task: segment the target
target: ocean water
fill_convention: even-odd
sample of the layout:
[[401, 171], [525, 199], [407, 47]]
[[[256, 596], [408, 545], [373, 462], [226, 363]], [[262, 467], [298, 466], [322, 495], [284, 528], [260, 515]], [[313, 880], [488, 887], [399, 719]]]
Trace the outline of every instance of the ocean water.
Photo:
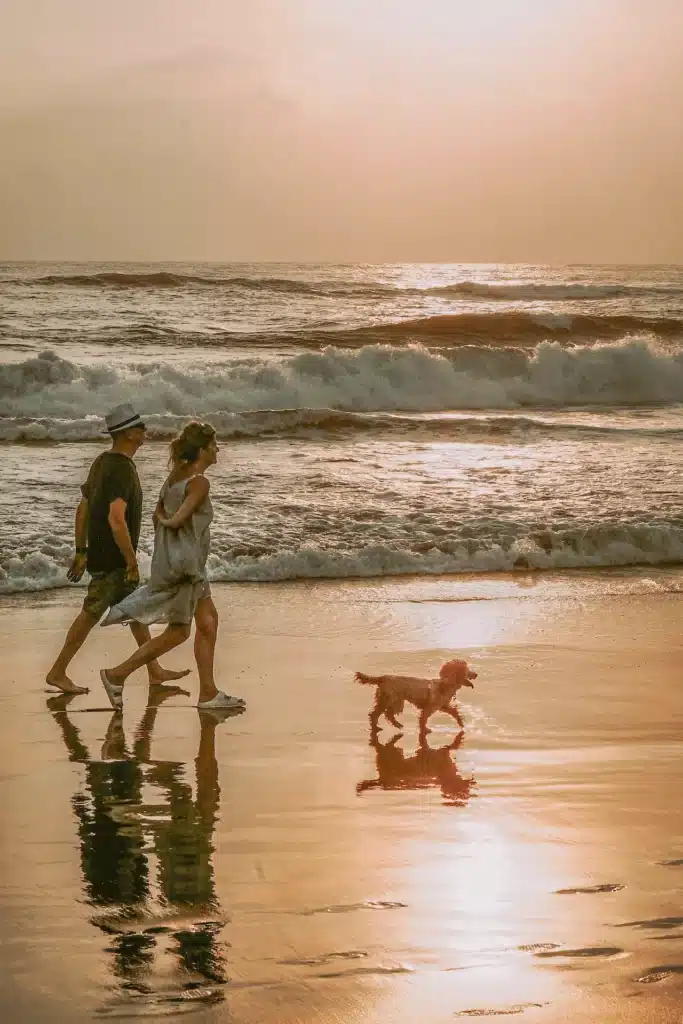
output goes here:
[[210, 573], [216, 581], [273, 581], [298, 578], [415, 575], [673, 564], [683, 562], [680, 472], [683, 453], [683, 268], [495, 265], [126, 265], [6, 264], [0, 266], [0, 594], [65, 586], [79, 486], [101, 445], [102, 414], [112, 405], [130, 400], [144, 413], [151, 438], [137, 456], [148, 505], [141, 543], [143, 567], [151, 550], [151, 512], [166, 471], [166, 441], [191, 416], [214, 422], [222, 442], [212, 487], [216, 512]]

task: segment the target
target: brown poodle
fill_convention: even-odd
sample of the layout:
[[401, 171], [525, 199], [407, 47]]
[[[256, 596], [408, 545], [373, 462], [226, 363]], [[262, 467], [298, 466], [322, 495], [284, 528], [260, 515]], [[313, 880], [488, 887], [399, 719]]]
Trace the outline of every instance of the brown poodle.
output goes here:
[[379, 718], [383, 714], [396, 728], [402, 728], [395, 716], [403, 711], [405, 702], [411, 702], [420, 712], [419, 726], [421, 735], [428, 731], [427, 722], [431, 715], [440, 710], [450, 714], [462, 729], [464, 724], [458, 708], [451, 703], [457, 691], [464, 686], [473, 687], [473, 680], [477, 678], [477, 673], [471, 670], [465, 660], [455, 659], [443, 664], [438, 677], [433, 679], [393, 675], [370, 676], [357, 671], [354, 678], [358, 683], [376, 686], [375, 704], [369, 716], [372, 730], [377, 731]]

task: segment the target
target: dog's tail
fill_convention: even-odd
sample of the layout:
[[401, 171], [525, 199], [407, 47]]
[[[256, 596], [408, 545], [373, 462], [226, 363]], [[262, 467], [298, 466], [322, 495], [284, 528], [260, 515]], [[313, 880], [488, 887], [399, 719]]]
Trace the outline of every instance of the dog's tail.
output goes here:
[[354, 679], [357, 683], [367, 685], [376, 685], [377, 681], [375, 677], [370, 676], [358, 671], [355, 674]]

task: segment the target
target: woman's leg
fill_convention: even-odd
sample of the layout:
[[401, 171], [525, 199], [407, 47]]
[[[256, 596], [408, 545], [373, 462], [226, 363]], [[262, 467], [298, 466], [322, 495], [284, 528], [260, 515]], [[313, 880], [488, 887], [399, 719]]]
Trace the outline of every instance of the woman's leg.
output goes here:
[[113, 685], [122, 686], [130, 674], [137, 669], [152, 662], [164, 654], [183, 643], [189, 637], [191, 630], [190, 625], [182, 624], [169, 624], [163, 632], [144, 643], [136, 652], [123, 662], [112, 668], [104, 670], [108, 679]]
[[198, 671], [200, 688], [198, 701], [202, 702], [212, 700], [218, 693], [214, 677], [214, 658], [218, 627], [218, 614], [211, 596], [198, 601], [195, 612], [195, 622], [196, 628], [194, 650]]
[[[163, 668], [155, 659], [147, 664], [147, 668], [150, 684], [154, 685], [172, 681], [182, 678], [189, 674], [189, 669], [181, 670], [171, 670]], [[152, 639], [148, 626], [134, 620], [129, 623], [130, 629], [139, 648]]]

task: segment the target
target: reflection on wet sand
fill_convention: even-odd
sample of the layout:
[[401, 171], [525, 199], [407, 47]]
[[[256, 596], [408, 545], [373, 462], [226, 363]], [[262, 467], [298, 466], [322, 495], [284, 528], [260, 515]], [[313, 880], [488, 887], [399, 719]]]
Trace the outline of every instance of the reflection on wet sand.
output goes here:
[[399, 733], [386, 743], [380, 743], [377, 735], [373, 733], [369, 744], [375, 749], [377, 778], [358, 782], [356, 789], [359, 794], [371, 789], [394, 790], [414, 790], [439, 787], [445, 802], [450, 805], [465, 806], [471, 795], [476, 780], [461, 776], [451, 754], [461, 746], [465, 734], [462, 730], [450, 744], [435, 748], [428, 744], [426, 737], [422, 737], [415, 753], [407, 757], [398, 742], [403, 736]]
[[95, 911], [91, 923], [112, 937], [108, 948], [116, 996], [98, 1011], [104, 1016], [153, 1013], [172, 1003], [175, 1010], [223, 1000], [222, 987], [227, 981], [224, 943], [220, 937], [225, 923], [216, 894], [212, 862], [214, 830], [218, 814], [220, 793], [214, 735], [219, 719], [211, 713], [200, 713], [201, 732], [195, 767], [196, 796], [187, 777], [185, 763], [151, 758], [152, 733], [160, 704], [179, 690], [175, 687], [155, 687], [135, 735], [132, 753], [127, 747], [120, 713], [113, 713], [101, 751], [101, 760], [93, 760], [66, 708], [70, 698], [55, 697], [48, 703], [72, 762], [84, 765], [83, 783], [71, 800], [77, 822], [84, 886], [88, 901]]

